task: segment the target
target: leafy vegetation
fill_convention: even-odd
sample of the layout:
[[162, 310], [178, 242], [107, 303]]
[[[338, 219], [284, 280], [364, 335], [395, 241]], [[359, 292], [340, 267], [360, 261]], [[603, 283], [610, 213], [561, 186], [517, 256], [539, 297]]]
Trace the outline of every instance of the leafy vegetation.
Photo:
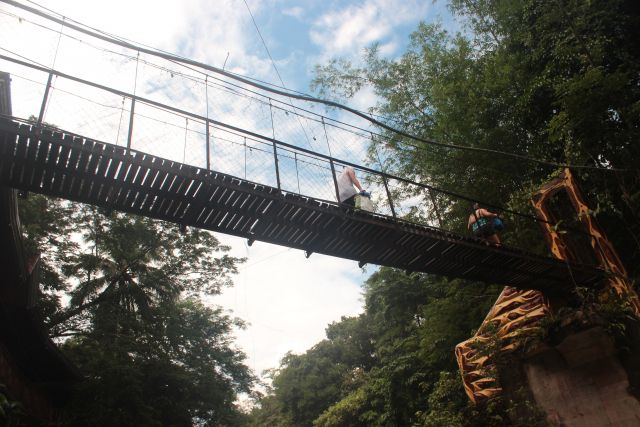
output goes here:
[[60, 340], [62, 350], [84, 375], [67, 407], [65, 425], [93, 426], [136, 425], [147, 426], [240, 425], [243, 415], [235, 405], [238, 393], [250, 393], [255, 379], [244, 364], [245, 356], [232, 346], [231, 328], [243, 324], [217, 308], [205, 306], [200, 297], [218, 294], [223, 286], [227, 286], [241, 259], [230, 257], [211, 233], [199, 230], [190, 230], [182, 235], [174, 225], [139, 217], [106, 211], [33, 195], [21, 203], [21, 217], [29, 249], [42, 251], [43, 257], [40, 313], [52, 337]]
[[[21, 217], [29, 249], [44, 253], [39, 313], [52, 335], [85, 376], [69, 404], [65, 425], [218, 426], [456, 426], [513, 425], [514, 414], [525, 414], [519, 425], [547, 425], [526, 395], [494, 400], [480, 410], [468, 405], [453, 355], [453, 347], [473, 334], [500, 291], [500, 287], [381, 268], [364, 284], [364, 313], [328, 325], [325, 339], [302, 355], [288, 353], [272, 374], [272, 386], [249, 416], [241, 413], [234, 403], [239, 393], [251, 393], [255, 379], [243, 363], [245, 356], [231, 345], [231, 328], [242, 322], [202, 303], [202, 297], [219, 293], [243, 260], [230, 257], [211, 233], [192, 229], [182, 235], [174, 225], [33, 196], [21, 203]], [[337, 58], [316, 69], [315, 88], [325, 97], [350, 98], [367, 85], [375, 90], [380, 103], [373, 108], [388, 124], [424, 139], [440, 141], [475, 150], [453, 149], [412, 140], [387, 132], [387, 171], [518, 211], [527, 210], [530, 193], [557, 172], [560, 164], [572, 164], [595, 216], [609, 235], [636, 283], [640, 277], [640, 137], [640, 3], [632, 0], [546, 1], [451, 0], [450, 7], [467, 25], [467, 33], [451, 35], [437, 25], [421, 24], [412, 35], [406, 52], [397, 61], [381, 57], [375, 45], [368, 50], [361, 65]], [[638, 322], [614, 301], [603, 302], [584, 295], [582, 311], [595, 310], [616, 338], [626, 366], [637, 371]], [[469, 209], [468, 202], [443, 194], [436, 195], [443, 227], [464, 232]], [[544, 251], [541, 239], [513, 217], [505, 241], [519, 240], [531, 251]], [[11, 401], [0, 402], [5, 419], [18, 410]], [[545, 331], [551, 338], [558, 319], [550, 319]], [[401, 188], [408, 196], [417, 189]]]
[[[437, 25], [421, 24], [412, 35], [406, 52], [398, 59], [381, 58], [376, 45], [368, 49], [360, 65], [338, 58], [316, 68], [315, 87], [322, 96], [344, 101], [365, 87], [373, 88], [380, 102], [371, 111], [386, 118], [387, 124], [424, 139], [491, 151], [463, 150], [431, 145], [385, 132], [392, 154], [386, 156], [387, 171], [496, 205], [526, 212], [532, 192], [558, 172], [561, 164], [571, 164], [597, 220], [607, 232], [637, 285], [640, 274], [640, 171], [640, 51], [636, 48], [640, 29], [640, 3], [629, 0], [597, 1], [538, 1], [452, 0], [449, 7], [466, 25], [467, 33], [451, 35]], [[500, 290], [496, 287], [380, 268], [364, 285], [365, 312], [357, 318], [346, 318], [327, 327], [327, 338], [302, 355], [287, 354], [273, 374], [273, 388], [251, 415], [251, 425], [306, 426], [439, 426], [512, 425], [515, 416], [521, 425], [547, 425], [544, 417], [524, 396], [493, 401], [481, 410], [470, 407], [462, 390], [453, 355], [454, 345], [470, 336], [479, 325]], [[470, 203], [442, 194], [438, 196], [444, 228], [464, 231]], [[637, 327], [629, 328], [629, 317], [620, 322], [620, 311], [585, 297], [581, 311], [588, 306], [609, 314], [608, 327], [626, 332], [623, 347], [637, 341]], [[541, 237], [512, 218], [506, 242], [516, 239], [532, 252], [545, 250]]]

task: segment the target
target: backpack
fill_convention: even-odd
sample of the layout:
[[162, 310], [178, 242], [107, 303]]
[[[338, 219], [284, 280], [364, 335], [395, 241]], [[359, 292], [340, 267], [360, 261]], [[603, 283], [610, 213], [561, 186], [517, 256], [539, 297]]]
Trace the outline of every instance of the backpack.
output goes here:
[[490, 218], [482, 217], [478, 217], [476, 213], [476, 209], [473, 209], [473, 214], [476, 220], [471, 226], [472, 233], [477, 237], [484, 238], [493, 235], [496, 231], [494, 228], [494, 220]]

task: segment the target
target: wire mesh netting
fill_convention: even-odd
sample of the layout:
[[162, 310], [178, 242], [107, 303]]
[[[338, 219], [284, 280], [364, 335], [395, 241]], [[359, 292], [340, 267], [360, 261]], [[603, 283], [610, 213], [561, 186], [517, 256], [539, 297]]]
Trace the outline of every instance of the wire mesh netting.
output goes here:
[[[35, 16], [4, 11], [0, 16], [0, 70], [12, 74], [13, 117], [43, 126], [52, 126], [93, 139], [125, 147], [174, 161], [220, 172], [292, 193], [337, 203], [335, 176], [347, 165], [354, 167], [358, 179], [371, 194], [376, 213], [397, 217], [435, 227], [446, 227], [447, 210], [456, 196], [421, 183], [393, 174], [398, 168], [400, 157], [413, 155], [410, 150], [401, 153], [392, 149], [387, 139], [375, 125], [343, 111], [326, 112], [324, 105], [276, 93], [216, 71], [210, 67], [144, 48], [118, 44], [116, 40], [105, 40]], [[520, 235], [538, 233], [533, 211], [521, 215], [505, 212], [505, 218]], [[20, 37], [30, 37], [28, 50], [20, 42]], [[513, 240], [507, 235], [506, 242], [518, 244]]]

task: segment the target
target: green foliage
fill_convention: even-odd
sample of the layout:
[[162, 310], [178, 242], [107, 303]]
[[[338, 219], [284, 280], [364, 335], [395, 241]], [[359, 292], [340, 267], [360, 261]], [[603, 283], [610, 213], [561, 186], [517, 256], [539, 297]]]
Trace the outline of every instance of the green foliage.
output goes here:
[[[234, 404], [239, 393], [251, 394], [255, 379], [244, 364], [245, 355], [232, 347], [232, 327], [243, 327], [243, 323], [226, 315], [220, 308], [205, 306], [201, 301], [202, 296], [219, 294], [221, 287], [231, 285], [231, 276], [243, 260], [226, 255], [228, 248], [220, 245], [212, 233], [193, 229], [183, 235], [174, 225], [148, 219], [31, 195], [20, 207], [23, 230], [31, 250], [41, 252], [47, 280], [43, 289], [42, 312], [51, 336], [61, 340], [63, 351], [85, 376], [74, 390], [65, 415], [65, 425], [74, 426], [142, 425], [147, 426], [224, 426], [242, 425], [245, 417]], [[68, 305], [60, 304], [63, 296]]]
[[21, 225], [24, 238], [25, 248], [28, 256], [40, 255], [40, 267], [39, 276], [40, 286], [38, 290], [38, 304], [36, 309], [43, 320], [48, 323], [54, 315], [60, 311], [62, 307], [60, 297], [63, 292], [68, 290], [68, 284], [63, 279], [59, 266], [69, 262], [69, 257], [79, 249], [78, 243], [69, 237], [73, 232], [73, 223], [70, 219], [71, 215], [71, 208], [66, 204], [56, 199], [49, 199], [40, 195], [30, 194], [26, 199], [21, 199], [19, 204]]
[[230, 348], [231, 319], [221, 313], [219, 309], [211, 309], [194, 299], [186, 299], [175, 304], [163, 306], [153, 324], [141, 326], [139, 330], [122, 331], [111, 336], [105, 336], [101, 330], [68, 340], [62, 349], [82, 370], [87, 379], [79, 385], [69, 406], [67, 425], [191, 425], [195, 421], [207, 425], [238, 425], [241, 417], [234, 405], [237, 391], [250, 392], [251, 376], [243, 363], [244, 356]]
[[[640, 175], [637, 168], [640, 163], [640, 55], [636, 45], [640, 35], [640, 3], [632, 0], [547, 2], [538, 0], [499, 1], [491, 0], [451, 0], [450, 7], [468, 27], [465, 34], [450, 35], [438, 25], [419, 24], [403, 56], [393, 59], [381, 57], [375, 44], [366, 51], [360, 66], [338, 57], [316, 68], [314, 88], [323, 96], [345, 101], [366, 86], [378, 95], [378, 103], [370, 111], [383, 116], [388, 124], [419, 137], [462, 146], [513, 153], [520, 159], [491, 153], [438, 147], [407, 139], [384, 130], [385, 144], [370, 147], [371, 162], [376, 165], [380, 154], [388, 172], [531, 215], [531, 194], [560, 170], [556, 164], [572, 163], [588, 202], [630, 270], [631, 278], [640, 284]], [[510, 425], [519, 418], [519, 425], [546, 425], [544, 417], [526, 395], [491, 401], [482, 410], [468, 407], [457, 377], [452, 348], [477, 328], [499, 291], [498, 287], [435, 278], [382, 268], [364, 285], [365, 313], [356, 319], [344, 319], [327, 330], [329, 339], [302, 355], [288, 355], [274, 377], [274, 389], [253, 416], [286, 416], [285, 425], [345, 426], [472, 425]], [[434, 195], [440, 215], [413, 210], [410, 217], [437, 220], [443, 228], [465, 233], [470, 203], [442, 192]], [[546, 256], [549, 252], [535, 222], [505, 213], [507, 230], [502, 237], [505, 242]], [[408, 186], [394, 189], [398, 197], [424, 196], [422, 190]], [[530, 343], [548, 338], [544, 329], [530, 331], [526, 338]], [[336, 339], [328, 334], [357, 327], [358, 333], [350, 333], [348, 341]], [[559, 227], [563, 233], [578, 220], [567, 216]], [[614, 319], [608, 322], [618, 333], [629, 326]], [[588, 169], [593, 167], [621, 169], [616, 173]], [[494, 352], [501, 343], [497, 339], [487, 351]], [[327, 370], [324, 377], [318, 374], [320, 368]]]
[[0, 383], [0, 427], [19, 427], [32, 425], [26, 417], [19, 402], [14, 401], [7, 396], [5, 392], [5, 386]]
[[[498, 291], [498, 287], [487, 287], [484, 294], [478, 285], [446, 280], [419, 274], [408, 275], [397, 270], [382, 268], [371, 276], [365, 287], [365, 313], [357, 318], [345, 318], [327, 328], [327, 340], [323, 341], [302, 355], [287, 354], [273, 377], [273, 393], [266, 398], [267, 405], [254, 409], [253, 417], [263, 419], [282, 414], [295, 426], [301, 425], [334, 426], [371, 426], [412, 425], [429, 409], [426, 397], [430, 394], [442, 371], [455, 371], [456, 367], [452, 352], [453, 346], [467, 337], [485, 315]], [[456, 392], [459, 402], [467, 402], [462, 389], [458, 384]]]
[[450, 426], [452, 427], [465, 425], [464, 410], [469, 405], [464, 396], [460, 377], [456, 373], [441, 371], [438, 381], [428, 399], [430, 412], [426, 414], [417, 414], [420, 420], [419, 425], [426, 427]]

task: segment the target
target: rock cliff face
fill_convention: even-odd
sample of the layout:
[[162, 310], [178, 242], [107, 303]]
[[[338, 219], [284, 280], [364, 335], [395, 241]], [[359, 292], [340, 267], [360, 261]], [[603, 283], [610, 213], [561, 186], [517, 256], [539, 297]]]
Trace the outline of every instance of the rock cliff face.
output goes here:
[[568, 336], [557, 346], [544, 348], [524, 361], [524, 369], [529, 387], [538, 406], [546, 412], [549, 420], [563, 426], [590, 427], [615, 426], [640, 426], [640, 402], [629, 393], [630, 383], [626, 372], [617, 356], [612, 340], [605, 330], [599, 327], [594, 327]]

